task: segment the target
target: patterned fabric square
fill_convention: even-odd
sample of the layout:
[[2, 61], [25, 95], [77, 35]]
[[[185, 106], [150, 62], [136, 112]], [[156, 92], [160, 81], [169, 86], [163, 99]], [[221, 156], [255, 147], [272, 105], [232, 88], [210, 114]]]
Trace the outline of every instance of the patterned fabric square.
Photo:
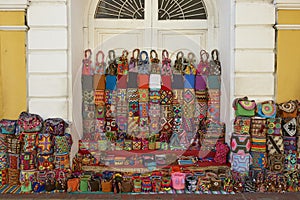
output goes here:
[[194, 132], [194, 123], [195, 125], [194, 120], [194, 118], [189, 118], [183, 117], [182, 120], [182, 126], [184, 131], [187, 132]]
[[106, 110], [104, 109], [107, 107], [103, 106], [97, 105], [99, 106], [96, 106], [95, 114], [95, 118], [98, 119], [100, 119], [105, 118], [106, 114]]
[[23, 153], [22, 155], [21, 153], [20, 160], [20, 169], [23, 170], [32, 170], [36, 168], [36, 161], [35, 163], [36, 159], [36, 154], [32, 153]]
[[216, 89], [212, 89], [208, 90], [208, 101], [212, 103], [215, 103], [220, 104], [220, 100], [221, 94], [220, 90]]
[[139, 109], [140, 115], [138, 115], [142, 118], [144, 118], [148, 117], [148, 113], [149, 109], [148, 107], [148, 103], [139, 103]]
[[122, 89], [126, 89], [127, 87], [127, 83], [128, 75], [118, 75], [117, 88]]
[[128, 102], [138, 102], [139, 100], [139, 93], [138, 89], [134, 88], [128, 88], [127, 91]]
[[7, 152], [13, 154], [20, 154], [21, 147], [21, 143], [18, 136], [14, 135], [7, 135]]
[[208, 103], [207, 116], [210, 120], [211, 119], [218, 121], [220, 120], [220, 104], [218, 103], [213, 103], [209, 101]]
[[266, 143], [267, 142], [266, 138], [253, 138], [252, 136], [251, 140], [252, 138], [251, 151], [254, 152], [260, 152], [265, 153], [267, 148]]
[[54, 156], [52, 155], [42, 155], [38, 154], [37, 159], [37, 169], [40, 171], [49, 170], [53, 170], [54, 168]]
[[295, 137], [291, 137], [285, 136], [283, 137], [284, 143], [284, 150], [285, 154], [288, 154], [297, 153], [297, 138]]
[[54, 163], [55, 165], [55, 169], [62, 169], [60, 170], [70, 169], [70, 161], [69, 154], [64, 154], [66, 155], [55, 155], [55, 159]]
[[161, 113], [161, 106], [159, 104], [155, 104], [151, 103], [149, 105], [149, 116], [152, 117], [160, 117]]
[[176, 104], [183, 104], [184, 101], [183, 96], [183, 89], [176, 89], [172, 90], [173, 92], [173, 103]]
[[[183, 131], [182, 118], [175, 118], [170, 122], [173, 122], [173, 125], [171, 124], [172, 125], [171, 128], [173, 131], [173, 132], [180, 133]], [[167, 131], [167, 129], [162, 129], [165, 131]]]
[[105, 104], [112, 104], [116, 103], [116, 91], [105, 90]]
[[160, 97], [161, 99], [160, 95], [160, 91], [158, 90], [156, 90], [150, 89], [149, 95], [150, 99], [150, 103], [156, 104], [160, 104]]
[[150, 132], [155, 134], [159, 133], [160, 129], [160, 118], [158, 117], [151, 117], [150, 120]]
[[116, 119], [114, 118], [106, 118], [106, 132], [114, 132], [118, 131], [118, 127], [116, 121]]
[[128, 133], [138, 132], [139, 130], [139, 117], [129, 117], [128, 120]]
[[118, 103], [117, 107], [116, 111], [117, 109], [117, 116], [120, 115], [127, 115], [128, 111], [128, 104], [123, 104], [119, 105]]
[[120, 132], [127, 132], [128, 119], [126, 115], [125, 116], [123, 115], [118, 115], [117, 117], [117, 121], [118, 127]]
[[142, 146], [142, 142], [140, 141], [133, 141], [133, 148], [132, 146], [133, 150], [140, 150]]
[[266, 153], [256, 152], [251, 152], [250, 155], [251, 153], [252, 160], [251, 169], [258, 169], [262, 170], [266, 168], [267, 162], [267, 157]]
[[297, 136], [300, 136], [300, 100], [298, 105], [299, 113], [299, 114], [297, 118]]
[[290, 171], [295, 171], [297, 167], [297, 154], [294, 153], [286, 155], [285, 164], [285, 170]]
[[268, 138], [267, 142], [267, 146], [268, 152], [269, 155], [278, 154], [283, 154], [284, 152], [284, 147], [283, 138], [282, 136], [278, 136], [268, 135], [267, 140]]
[[161, 118], [160, 121], [161, 131], [164, 132], [168, 132], [168, 133], [172, 131], [173, 123], [173, 118]]
[[145, 132], [149, 131], [149, 121], [148, 117], [146, 118], [144, 118], [140, 117], [139, 122], [139, 129], [141, 132]]
[[269, 170], [270, 170], [274, 172], [283, 172], [284, 168], [285, 159], [285, 155], [281, 154], [275, 153], [276, 154], [268, 155], [268, 166]]
[[116, 98], [118, 99], [116, 100], [118, 104], [121, 103], [127, 103], [127, 89], [118, 89], [117, 92], [117, 96]]
[[92, 104], [96, 103], [94, 101], [94, 90], [83, 90], [83, 95], [82, 93], [83, 97], [83, 103]]
[[82, 113], [83, 119], [88, 119], [86, 120], [90, 119], [94, 119], [95, 117], [95, 111], [83, 111]]
[[67, 134], [63, 136], [55, 136], [54, 139], [54, 150], [55, 154], [59, 154], [57, 155], [63, 154], [70, 153], [71, 149], [72, 141], [70, 141], [69, 137], [72, 137], [68, 134], [67, 136]]
[[237, 134], [243, 134], [248, 135], [250, 131], [251, 119], [252, 118], [246, 117], [238, 116], [235, 118], [234, 125], [234, 132]]
[[18, 159], [20, 159], [20, 155], [18, 154], [8, 154], [8, 159], [9, 165], [8, 163], [8, 168], [15, 169], [19, 169], [20, 160]]
[[285, 119], [283, 123], [283, 127], [284, 133], [285, 136], [289, 136], [291, 137], [296, 136], [297, 130], [297, 122], [295, 118], [291, 118], [293, 119]]
[[232, 170], [236, 172], [243, 173], [241, 174], [247, 173], [249, 172], [250, 160], [251, 157], [250, 154], [241, 155], [233, 153], [232, 156]]
[[94, 98], [95, 105], [103, 105], [101, 106], [105, 105], [105, 91], [103, 90], [95, 90], [95, 100]]
[[116, 106], [112, 104], [113, 105], [109, 104], [106, 104], [106, 110], [105, 108], [106, 113], [105, 111], [106, 115], [105, 113], [106, 118], [108, 118], [115, 117], [117, 112], [116, 110]]
[[256, 118], [251, 118], [251, 125], [250, 132], [252, 137], [261, 138], [266, 138], [267, 132], [267, 130], [266, 119]]
[[139, 89], [139, 102], [149, 102], [149, 90], [147, 89]]
[[129, 116], [132, 117], [139, 116], [139, 103], [137, 102], [129, 102]]
[[93, 104], [89, 104], [83, 103], [83, 113], [85, 111], [90, 112], [88, 111], [94, 112], [95, 110], [95, 105]]
[[162, 87], [162, 89], [160, 91], [161, 103], [160, 101], [161, 105], [170, 105], [172, 103], [173, 99], [173, 92], [164, 87]]
[[0, 152], [2, 153], [6, 153], [7, 151], [7, 144], [8, 146], [6, 136], [5, 134], [0, 134]]
[[106, 121], [105, 123], [105, 118], [99, 118], [95, 120], [95, 132], [100, 133], [101, 133], [105, 132], [105, 127]]
[[0, 186], [6, 185], [8, 182], [8, 170], [6, 169], [0, 169]]
[[194, 104], [195, 102], [195, 93], [194, 89], [184, 89], [183, 94], [184, 103], [187, 104]]
[[281, 118], [270, 118], [272, 119], [267, 119], [268, 135], [272, 135], [281, 136], [282, 134], [282, 128], [281, 124], [282, 122]]
[[148, 89], [149, 87], [149, 75], [145, 74], [138, 74], [138, 88], [141, 89]]
[[172, 85], [171, 81], [172, 83], [171, 76], [168, 76], [164, 75], [160, 78], [162, 78], [162, 86], [163, 86], [169, 89], [170, 91], [171, 89], [171, 85]]
[[6, 169], [8, 166], [8, 160], [7, 153], [0, 153], [0, 169]]
[[182, 105], [180, 104], [173, 104], [173, 109], [174, 117], [177, 118], [181, 118], [182, 116]]
[[183, 109], [184, 117], [189, 118], [190, 118], [194, 117], [195, 109], [195, 93], [193, 89], [184, 89], [184, 102]]
[[52, 136], [49, 134], [39, 133], [37, 136], [36, 142], [37, 148], [37, 152], [40, 154], [52, 154], [53, 152], [53, 145]]
[[22, 133], [21, 135], [21, 139], [23, 146], [22, 148], [23, 152], [27, 153], [27, 152], [29, 153], [34, 151], [35, 149], [36, 151], [36, 143], [37, 133]]
[[236, 134], [232, 134], [231, 141], [231, 149], [233, 153], [241, 154], [245, 154], [250, 152], [251, 146], [251, 144], [250, 135], [244, 135]]
[[161, 108], [161, 117], [164, 118], [172, 118], [173, 116], [173, 110], [172, 105], [162, 105]]
[[83, 132], [86, 133], [94, 133], [95, 131], [95, 120], [83, 120]]
[[98, 148], [100, 151], [104, 151], [107, 150], [108, 146], [107, 142], [108, 144], [107, 140], [99, 140], [98, 143]]

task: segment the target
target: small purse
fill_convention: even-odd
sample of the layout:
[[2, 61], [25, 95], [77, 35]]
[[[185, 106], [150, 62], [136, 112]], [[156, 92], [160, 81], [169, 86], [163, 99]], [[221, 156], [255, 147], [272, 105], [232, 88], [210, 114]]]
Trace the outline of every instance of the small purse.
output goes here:
[[91, 179], [93, 180], [89, 180], [88, 184], [89, 186], [89, 190], [92, 192], [96, 192], [100, 191], [101, 187], [100, 189], [100, 181], [99, 180]]
[[283, 103], [279, 104], [278, 105], [278, 113], [280, 117], [285, 118], [295, 118], [297, 117], [298, 107], [298, 102], [296, 101], [290, 101], [288, 102]]
[[267, 143], [267, 145], [268, 155], [279, 154], [283, 154], [284, 152], [284, 143], [283, 138], [282, 136], [278, 136], [268, 135], [267, 140], [268, 138]]
[[117, 71], [118, 75], [127, 75], [128, 73], [129, 68], [128, 59], [128, 51], [126, 50], [125, 49], [122, 53], [122, 55], [119, 59], [118, 57], [117, 65], [118, 63]]
[[210, 64], [208, 60], [209, 58], [209, 54], [205, 50], [201, 50], [200, 53], [200, 62], [197, 69], [197, 75], [208, 75], [209, 73]]
[[[158, 60], [158, 55], [156, 51], [155, 50], [151, 50], [150, 54], [151, 68], [151, 74], [156, 74], [160, 75], [161, 73], [161, 65], [159, 64], [160, 62], [159, 58]], [[152, 55], [154, 54], [155, 56]]]
[[231, 150], [233, 153], [244, 154], [249, 153], [251, 148], [251, 144], [250, 135], [246, 135], [232, 134], [231, 141]]
[[163, 57], [162, 62], [161, 75], [164, 76], [170, 76], [168, 77], [172, 76], [171, 63], [171, 59], [169, 58], [169, 54], [167, 50], [163, 50], [162, 53], [162, 59]]
[[219, 51], [216, 49], [215, 49], [211, 52], [212, 60], [210, 62], [209, 73], [210, 75], [219, 76], [221, 75], [221, 62], [219, 60]]
[[112, 181], [110, 181], [112, 180], [108, 181], [105, 180], [101, 182], [102, 192], [112, 192]]
[[14, 134], [16, 130], [17, 122], [18, 121], [14, 120], [3, 119], [1, 120], [0, 121], [0, 133], [5, 134]]
[[56, 189], [55, 173], [52, 171], [50, 171], [46, 173], [45, 189], [48, 192], [50, 192]]
[[256, 118], [251, 118], [251, 125], [250, 132], [252, 137], [259, 138], [266, 138], [268, 128], [267, 130], [267, 128], [266, 119]]
[[282, 119], [280, 118], [273, 118], [271, 119], [267, 119], [267, 125], [268, 131], [268, 135], [278, 136], [282, 136]]
[[235, 99], [233, 103], [233, 107], [235, 111], [235, 115], [238, 116], [244, 116], [248, 117], [255, 116], [256, 104], [254, 100], [248, 100], [248, 97], [243, 97], [245, 98], [239, 98]]
[[71, 178], [73, 179], [68, 179], [67, 183], [68, 191], [69, 192], [74, 192], [78, 191], [79, 184], [80, 180], [79, 178]]
[[250, 154], [248, 154], [242, 155], [233, 153], [232, 156], [232, 170], [236, 172], [243, 173], [241, 174], [246, 173], [250, 172], [249, 171], [250, 161], [251, 157]]
[[19, 117], [18, 122], [19, 127], [20, 125], [20, 132], [27, 132], [25, 133], [32, 132], [37, 132], [41, 131], [43, 124], [43, 120], [40, 116], [36, 114], [32, 114], [27, 112], [22, 112]]
[[296, 136], [297, 130], [297, 122], [295, 118], [285, 118], [282, 123], [283, 125], [283, 135], [286, 136], [292, 137]]
[[94, 74], [92, 66], [92, 62], [91, 57], [92, 57], [92, 53], [91, 49], [87, 49], [86, 51], [85, 49], [85, 56], [83, 60], [82, 61], [82, 75], [92, 75]]
[[257, 113], [259, 117], [265, 118], [269, 119], [267, 118], [275, 118], [276, 116], [276, 105], [274, 101], [264, 101], [266, 102], [258, 103], [257, 106]]
[[124, 179], [121, 184], [121, 189], [122, 193], [131, 193], [133, 190], [133, 184], [131, 180], [129, 179]]
[[285, 155], [276, 153], [273, 154], [268, 156], [268, 166], [269, 170], [276, 172], [283, 172], [284, 169]]

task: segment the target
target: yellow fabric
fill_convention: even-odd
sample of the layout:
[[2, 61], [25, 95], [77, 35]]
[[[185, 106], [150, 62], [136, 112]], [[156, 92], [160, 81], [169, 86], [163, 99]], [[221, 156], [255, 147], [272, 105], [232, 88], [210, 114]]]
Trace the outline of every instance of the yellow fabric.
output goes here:
[[[20, 113], [21, 112], [27, 110], [27, 103], [26, 96], [27, 98], [26, 63], [26, 31], [0, 31], [0, 98], [0, 118], [17, 119]], [[23, 17], [19, 17], [21, 12], [0, 12], [0, 22], [3, 26], [4, 16], [11, 18], [6, 20], [12, 24], [5, 24], [11, 26], [20, 25], [24, 25], [24, 12]], [[20, 24], [16, 23], [19, 22]]]
[[[296, 99], [300, 100], [300, 85], [299, 81], [300, 67], [300, 30], [278, 30], [277, 49], [277, 93], [276, 97], [278, 102], [282, 102], [287, 101], [292, 99]], [[289, 23], [300, 24], [300, 11], [290, 11], [284, 10], [286, 11], [280, 11], [278, 21], [281, 22], [280, 26], [283, 23], [287, 24]]]

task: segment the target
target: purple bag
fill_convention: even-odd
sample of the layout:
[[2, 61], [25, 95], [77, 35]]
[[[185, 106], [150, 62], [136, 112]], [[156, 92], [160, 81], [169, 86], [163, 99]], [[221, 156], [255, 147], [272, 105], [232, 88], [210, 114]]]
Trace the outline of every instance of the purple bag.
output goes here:
[[207, 82], [206, 84], [207, 80], [206, 81], [207, 77], [202, 75], [198, 75], [196, 76], [195, 85], [195, 90], [206, 90], [207, 86]]

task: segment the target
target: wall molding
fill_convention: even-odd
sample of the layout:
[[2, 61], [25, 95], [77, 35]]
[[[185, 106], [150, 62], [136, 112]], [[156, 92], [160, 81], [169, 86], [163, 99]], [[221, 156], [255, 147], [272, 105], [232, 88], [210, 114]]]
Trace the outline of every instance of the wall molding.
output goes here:
[[26, 26], [0, 26], [0, 31], [27, 31], [28, 29], [28, 27]]
[[28, 4], [28, 0], [0, 0], [0, 11], [24, 11], [27, 9], [29, 2]]
[[291, 25], [287, 24], [289, 25], [276, 25], [274, 26], [276, 30], [300, 30], [300, 25]]
[[300, 0], [275, 0], [275, 3], [277, 10], [300, 10]]

